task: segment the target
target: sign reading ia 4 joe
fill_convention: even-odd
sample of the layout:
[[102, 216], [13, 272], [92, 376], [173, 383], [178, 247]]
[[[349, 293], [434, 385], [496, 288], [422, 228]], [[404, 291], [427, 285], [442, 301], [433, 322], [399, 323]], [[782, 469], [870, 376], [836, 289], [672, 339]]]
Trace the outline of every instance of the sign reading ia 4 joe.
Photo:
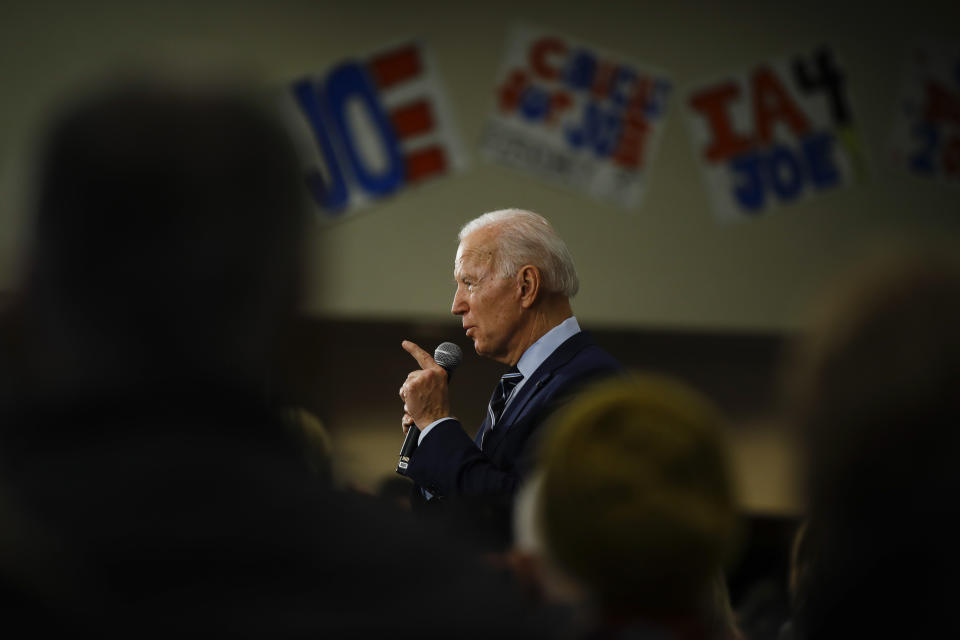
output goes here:
[[686, 96], [686, 106], [696, 155], [701, 166], [716, 216], [724, 222], [754, 217], [801, 200], [811, 199], [865, 178], [865, 163], [847, 92], [846, 76], [830, 48], [821, 48], [811, 54], [764, 62], [711, 82], [698, 83]]

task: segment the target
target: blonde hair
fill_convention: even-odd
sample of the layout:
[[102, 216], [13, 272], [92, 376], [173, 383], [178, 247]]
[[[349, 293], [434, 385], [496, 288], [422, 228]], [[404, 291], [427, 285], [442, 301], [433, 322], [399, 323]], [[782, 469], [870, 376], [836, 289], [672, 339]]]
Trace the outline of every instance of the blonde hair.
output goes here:
[[725, 449], [721, 439], [721, 416], [706, 399], [677, 381], [651, 374], [604, 382], [575, 399], [551, 424], [541, 451], [541, 523], [546, 549], [557, 563], [592, 590], [606, 607], [657, 612], [690, 612], [698, 609], [734, 543], [737, 520]]

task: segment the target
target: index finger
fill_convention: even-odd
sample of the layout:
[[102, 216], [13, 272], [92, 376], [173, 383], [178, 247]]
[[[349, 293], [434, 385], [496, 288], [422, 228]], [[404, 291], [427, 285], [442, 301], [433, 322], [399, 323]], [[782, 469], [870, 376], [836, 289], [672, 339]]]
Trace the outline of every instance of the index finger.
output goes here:
[[423, 369], [432, 369], [439, 368], [439, 366], [431, 355], [413, 342], [404, 340], [401, 346], [416, 359], [422, 370]]

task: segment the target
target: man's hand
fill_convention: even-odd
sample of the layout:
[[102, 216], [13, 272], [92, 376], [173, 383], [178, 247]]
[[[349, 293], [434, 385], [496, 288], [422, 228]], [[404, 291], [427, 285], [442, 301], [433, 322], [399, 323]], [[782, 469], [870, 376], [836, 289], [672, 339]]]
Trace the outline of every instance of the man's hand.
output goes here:
[[435, 421], [450, 416], [448, 393], [448, 377], [446, 372], [434, 359], [431, 355], [413, 342], [403, 341], [401, 346], [417, 360], [421, 369], [410, 372], [398, 393], [404, 403], [404, 414], [401, 423], [404, 434], [412, 424], [421, 429]]

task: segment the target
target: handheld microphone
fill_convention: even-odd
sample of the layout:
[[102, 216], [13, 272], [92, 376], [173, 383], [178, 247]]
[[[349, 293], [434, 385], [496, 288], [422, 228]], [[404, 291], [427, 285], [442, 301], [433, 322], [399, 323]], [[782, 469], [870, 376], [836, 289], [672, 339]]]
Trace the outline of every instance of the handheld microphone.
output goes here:
[[[436, 347], [434, 354], [434, 360], [447, 372], [448, 384], [453, 372], [462, 360], [463, 355], [460, 346], [450, 342], [444, 342]], [[397, 474], [405, 475], [405, 471], [408, 467], [410, 458], [417, 447], [420, 431], [416, 425], [411, 425], [408, 430], [399, 455], [399, 459], [396, 469]]]

